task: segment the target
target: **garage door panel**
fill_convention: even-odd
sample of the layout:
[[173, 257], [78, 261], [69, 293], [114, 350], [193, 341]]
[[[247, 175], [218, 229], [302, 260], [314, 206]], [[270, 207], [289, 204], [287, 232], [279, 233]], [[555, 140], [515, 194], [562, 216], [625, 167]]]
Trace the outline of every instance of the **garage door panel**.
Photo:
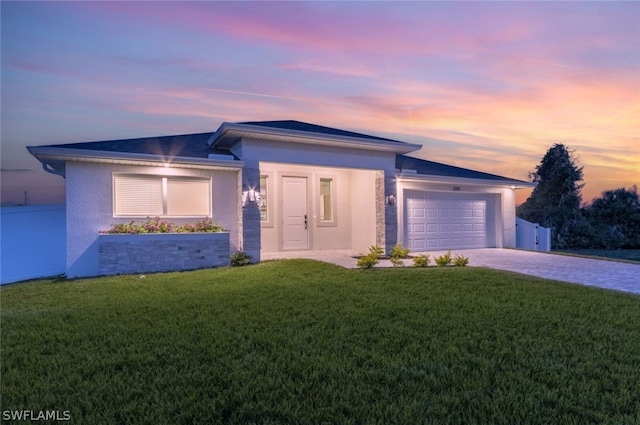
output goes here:
[[446, 238], [446, 237], [444, 238], [439, 238], [438, 241], [438, 249], [440, 249], [443, 247], [447, 247], [452, 245], [452, 241], [451, 238]]
[[427, 248], [426, 241], [423, 239], [417, 239], [412, 241], [416, 247], [415, 250], [426, 250]]
[[405, 226], [407, 233], [407, 246], [415, 251], [463, 248], [478, 248], [487, 246], [487, 195], [481, 194], [456, 194], [407, 191], [405, 195], [405, 207], [406, 215]]
[[426, 250], [433, 250], [438, 249], [438, 239], [434, 238], [432, 239], [428, 239], [426, 245]]

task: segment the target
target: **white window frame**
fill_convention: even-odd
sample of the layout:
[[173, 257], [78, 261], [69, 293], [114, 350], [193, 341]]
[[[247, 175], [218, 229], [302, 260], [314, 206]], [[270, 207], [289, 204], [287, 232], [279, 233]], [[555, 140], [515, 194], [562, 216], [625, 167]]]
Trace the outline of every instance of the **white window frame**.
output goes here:
[[269, 171], [265, 172], [260, 172], [260, 184], [263, 177], [267, 177], [267, 183], [265, 189], [260, 185], [261, 199], [262, 203], [262, 193], [265, 192], [266, 194], [266, 208], [267, 220], [263, 221], [262, 218], [260, 222], [261, 227], [274, 227], [274, 213], [273, 208], [275, 191], [274, 193], [273, 187], [274, 183], [273, 172]]
[[[317, 192], [317, 208], [316, 206], [317, 216], [316, 225], [319, 227], [333, 227], [337, 226], [337, 176], [330, 174], [319, 174], [316, 176]], [[323, 205], [320, 199], [321, 195], [321, 184], [322, 180], [331, 180], [330, 192], [331, 212], [331, 220], [322, 220], [323, 210], [322, 212]]]
[[[112, 195], [113, 217], [161, 217], [184, 218], [197, 218], [212, 217], [212, 187], [211, 178], [194, 176], [171, 176], [147, 174], [113, 173], [112, 178]], [[144, 212], [134, 213], [121, 213], [118, 203], [117, 188], [118, 185], [117, 180], [121, 178], [156, 180], [161, 184], [161, 191], [160, 195], [162, 204], [162, 212], [149, 210]], [[197, 211], [192, 214], [169, 214], [170, 207], [168, 203], [170, 197], [168, 189], [170, 185], [170, 181], [184, 182], [191, 181], [197, 181], [200, 183], [206, 183], [206, 190], [207, 198], [205, 208], [206, 210]]]

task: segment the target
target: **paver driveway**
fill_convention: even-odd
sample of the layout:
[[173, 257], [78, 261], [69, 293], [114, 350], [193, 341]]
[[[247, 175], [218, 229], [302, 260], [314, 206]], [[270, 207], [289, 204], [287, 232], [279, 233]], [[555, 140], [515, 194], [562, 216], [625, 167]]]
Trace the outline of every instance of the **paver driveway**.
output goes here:
[[576, 257], [546, 253], [509, 249], [478, 249], [455, 251], [470, 258], [470, 265], [477, 266], [484, 266], [492, 268], [512, 271], [539, 277], [635, 293], [640, 294], [640, 265], [603, 260]]
[[[507, 270], [539, 277], [640, 294], [640, 265], [544, 253], [511, 249], [493, 249], [452, 250], [453, 255], [459, 254], [469, 258], [469, 266], [482, 266], [496, 269]], [[346, 267], [356, 268], [356, 261], [351, 251], [297, 251], [268, 254], [263, 255], [263, 260], [281, 258], [310, 258], [333, 263]], [[384, 260], [379, 263], [379, 267], [392, 266], [388, 260]], [[432, 258], [445, 252], [427, 252]], [[408, 265], [411, 260], [405, 260]]]

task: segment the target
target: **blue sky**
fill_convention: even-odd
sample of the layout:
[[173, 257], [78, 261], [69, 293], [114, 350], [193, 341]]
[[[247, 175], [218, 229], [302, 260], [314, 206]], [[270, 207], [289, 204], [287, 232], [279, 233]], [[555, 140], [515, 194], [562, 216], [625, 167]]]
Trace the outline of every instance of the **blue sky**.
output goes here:
[[[572, 148], [585, 172], [584, 200], [588, 201], [605, 190], [639, 183], [640, 163], [640, 2], [7, 2], [1, 2], [2, 59], [2, 173], [2, 204], [23, 203], [26, 190], [29, 203], [64, 202], [64, 179], [44, 172], [24, 146], [213, 131], [224, 121], [293, 119], [423, 144], [420, 157], [524, 180], [552, 144], [561, 142]], [[519, 203], [528, 195], [520, 193]]]

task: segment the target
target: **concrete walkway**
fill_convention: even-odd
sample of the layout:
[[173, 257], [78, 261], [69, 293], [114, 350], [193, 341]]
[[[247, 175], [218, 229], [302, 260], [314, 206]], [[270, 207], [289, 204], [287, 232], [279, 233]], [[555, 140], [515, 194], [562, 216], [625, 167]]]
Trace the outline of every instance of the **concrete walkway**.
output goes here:
[[[469, 250], [452, 250], [452, 255], [459, 254], [469, 258], [469, 266], [485, 267], [516, 272], [534, 276], [609, 289], [640, 294], [640, 265], [552, 254], [511, 249], [473, 249]], [[355, 252], [346, 250], [336, 251], [297, 251], [262, 254], [262, 260], [288, 258], [309, 258], [336, 264], [348, 268], [356, 268]], [[432, 259], [444, 253], [444, 251], [427, 252]], [[391, 267], [390, 260], [382, 260], [378, 266], [383, 267]], [[413, 260], [407, 259], [404, 264], [411, 266]]]

